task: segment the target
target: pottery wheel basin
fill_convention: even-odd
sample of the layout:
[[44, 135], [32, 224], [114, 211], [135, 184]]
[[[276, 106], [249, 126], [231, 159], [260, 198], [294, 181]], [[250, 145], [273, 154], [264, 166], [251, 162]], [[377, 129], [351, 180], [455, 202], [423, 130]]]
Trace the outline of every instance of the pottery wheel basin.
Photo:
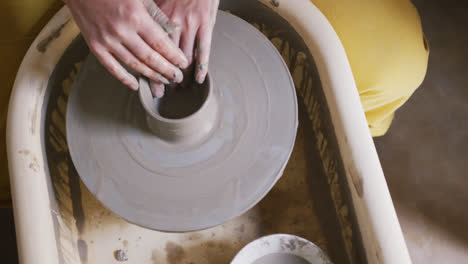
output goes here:
[[[280, 233], [296, 235], [311, 241], [326, 253], [334, 263], [410, 263], [403, 238], [361, 106], [350, 67], [338, 37], [326, 19], [309, 0], [294, 0], [282, 1], [220, 0], [220, 9], [230, 13], [225, 15], [248, 22], [251, 33], [259, 39], [249, 44], [246, 51], [257, 48], [256, 54], [271, 55], [273, 51], [278, 52], [267, 65], [243, 64], [245, 69], [237, 69], [229, 63], [229, 56], [221, 62], [212, 57], [210, 74], [218, 104], [215, 125], [221, 127], [219, 121], [230, 121], [227, 111], [236, 111], [234, 117], [243, 115], [246, 107], [229, 107], [229, 90], [234, 102], [247, 102], [238, 99], [249, 85], [257, 88], [248, 92], [265, 93], [264, 87], [281, 86], [282, 98], [271, 98], [269, 106], [276, 110], [290, 107], [292, 113], [297, 92], [297, 115], [299, 122], [297, 129], [285, 129], [292, 124], [277, 127], [287, 133], [277, 139], [294, 145], [293, 151], [260, 152], [271, 138], [260, 128], [252, 141], [237, 146], [255, 145], [264, 159], [279, 158], [262, 165], [276, 166], [269, 177], [247, 177], [239, 171], [249, 166], [240, 165], [223, 172], [209, 174], [185, 173], [185, 169], [196, 166], [199, 172], [207, 168], [218, 170], [216, 166], [208, 166], [208, 160], [180, 167], [180, 159], [173, 159], [174, 155], [146, 155], [145, 151], [165, 151], [190, 147], [195, 150], [215, 137], [218, 130], [212, 130], [188, 143], [159, 139], [148, 126], [145, 109], [139, 102], [138, 94], [120, 86], [119, 82], [99, 76], [95, 81], [113, 82], [111, 91], [108, 84], [92, 93], [84, 86], [80, 92], [74, 88], [92, 79], [81, 77], [103, 70], [89, 71], [93, 67], [102, 67], [92, 57], [67, 8], [63, 8], [42, 31], [30, 48], [18, 72], [10, 103], [8, 122], [8, 155], [20, 259], [24, 263], [113, 263], [127, 259], [127, 263], [229, 263], [246, 244], [262, 236]], [[260, 70], [263, 76], [277, 75], [264, 85], [261, 78], [250, 77], [247, 84], [242, 78], [223, 85], [222, 73], [247, 71], [255, 72]], [[153, 183], [148, 171], [164, 172], [171, 189], [163, 190]], [[265, 128], [265, 104], [248, 104], [255, 109], [256, 125]], [[133, 164], [142, 171], [115, 171], [119, 178], [103, 177], [112, 169], [128, 168], [128, 164]], [[159, 170], [158, 163], [145, 160], [148, 156], [165, 158], [165, 167], [172, 163], [172, 169]], [[228, 45], [242, 44], [243, 38], [230, 38], [226, 31], [220, 35]], [[212, 200], [203, 207], [191, 206], [188, 197]], [[296, 122], [295, 116], [281, 119], [281, 113], [267, 126], [279, 126], [275, 121]], [[233, 128], [232, 140], [247, 126], [228, 126], [224, 122], [223, 129]], [[159, 193], [167, 193], [174, 190], [169, 202], [152, 198]], [[154, 208], [164, 209], [167, 219], [155, 219]], [[217, 184], [201, 186], [200, 180], [204, 175], [211, 178]], [[120, 156], [133, 149], [133, 162]], [[227, 56], [217, 52], [223, 47], [215, 44], [212, 55]], [[232, 157], [248, 156], [255, 162], [255, 151]], [[179, 233], [162, 232], [153, 229], [187, 231]], [[242, 88], [237, 90], [226, 89], [235, 84]], [[267, 83], [280, 77], [285, 78], [272, 84]], [[115, 112], [114, 105], [126, 105]], [[135, 186], [142, 182], [152, 182], [146, 186]], [[127, 165], [117, 164], [116, 160], [124, 160]], [[172, 222], [176, 215], [185, 216]], [[113, 200], [103, 194], [114, 194]], [[89, 127], [88, 136], [82, 131]], [[232, 169], [240, 173], [232, 176]], [[211, 192], [211, 198], [202, 196]], [[252, 167], [263, 163], [253, 162]], [[76, 155], [87, 155], [96, 159]]]

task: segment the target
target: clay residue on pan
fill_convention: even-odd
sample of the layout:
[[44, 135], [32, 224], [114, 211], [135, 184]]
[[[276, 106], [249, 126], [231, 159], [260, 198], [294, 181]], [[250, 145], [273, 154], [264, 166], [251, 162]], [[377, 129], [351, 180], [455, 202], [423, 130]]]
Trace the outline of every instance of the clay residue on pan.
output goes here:
[[[247, 17], [249, 21], [266, 35], [279, 51], [288, 65], [296, 86], [296, 90], [302, 101], [305, 105], [305, 109], [309, 117], [304, 123], [311, 124], [309, 134], [315, 143], [315, 147], [312, 151], [317, 151], [329, 185], [329, 189], [324, 191], [330, 192], [333, 205], [339, 221], [340, 230], [348, 257], [354, 260], [358, 258], [356, 254], [359, 246], [352, 243], [359, 240], [359, 234], [353, 236], [353, 216], [349, 206], [349, 196], [346, 195], [341, 188], [347, 184], [345, 174], [341, 157], [336, 144], [336, 138], [333, 132], [333, 125], [330, 120], [330, 114], [327, 107], [321, 84], [314, 61], [305, 44], [301, 41], [290, 41], [296, 39], [294, 30], [285, 30], [282, 26], [276, 23], [282, 23], [281, 19], [273, 22], [265, 19], [260, 19], [244, 5], [242, 12], [238, 10], [232, 13], [240, 13]], [[273, 1], [269, 2], [274, 5]], [[247, 14], [243, 13], [247, 10]]]
[[[73, 172], [69, 174], [73, 175], [69, 178], [69, 183], [70, 193], [72, 205], [72, 210], [75, 221], [75, 225], [77, 229], [80, 234], [83, 233], [84, 227], [85, 218], [83, 206], [82, 201], [82, 195], [80, 185], [80, 181], [79, 177], [73, 170]], [[68, 167], [73, 169], [73, 165], [70, 159], [69, 163]]]
[[245, 224], [241, 224], [241, 225], [235, 228], [235, 231], [241, 233], [243, 233], [245, 230]]
[[39, 52], [44, 53], [46, 52], [48, 47], [51, 42], [59, 37], [60, 37], [62, 31], [66, 24], [69, 23], [70, 19], [69, 18], [66, 22], [61, 25], [51, 33], [45, 38], [38, 43], [36, 47]]
[[114, 252], [114, 257], [117, 261], [122, 262], [127, 261], [128, 259], [127, 255], [126, 255], [125, 251], [124, 251], [120, 249], [115, 251]]
[[38, 172], [40, 170], [40, 166], [36, 158], [36, 157], [33, 156], [31, 162], [29, 164], [29, 168], [35, 172]]
[[334, 207], [338, 217], [338, 221], [341, 228], [341, 234], [344, 242], [347, 255], [352, 258], [356, 258], [356, 249], [353, 245], [353, 240], [352, 221], [346, 199], [341, 189], [342, 179], [339, 177], [341, 173], [340, 166], [342, 163], [337, 147], [334, 143], [336, 140], [328, 122], [329, 114], [325, 102], [319, 78], [314, 78], [317, 74], [317, 69], [309, 55], [302, 51], [295, 50], [294, 44], [286, 41], [288, 32], [282, 31], [274, 31], [269, 25], [261, 24], [259, 26], [281, 53], [283, 57], [288, 64], [296, 86], [296, 89], [304, 104], [308, 117], [307, 122], [311, 124], [310, 129], [311, 134], [315, 137], [315, 146], [322, 164], [322, 167], [327, 178], [329, 189]]
[[[52, 187], [54, 191], [54, 205], [52, 213], [56, 227], [56, 236], [60, 259], [75, 263], [87, 263], [89, 249], [85, 239], [82, 235], [85, 219], [81, 197], [81, 189], [79, 178], [69, 157], [67, 143], [65, 139], [65, 113], [68, 91], [76, 74], [79, 64], [75, 64], [67, 75], [58, 80], [57, 83], [50, 84], [58, 91], [58, 97], [50, 102], [48, 107], [53, 109], [47, 111], [44, 131], [48, 131], [45, 134], [45, 142]], [[21, 150], [20, 154], [32, 156], [29, 150]], [[88, 191], [84, 188], [85, 194], [90, 195]], [[80, 193], [78, 199], [76, 193]]]
[[81, 239], [77, 241], [77, 246], [80, 259], [82, 263], [86, 263], [88, 258], [88, 248], [87, 243], [83, 240]]
[[235, 243], [237, 242], [220, 240], [209, 239], [202, 242], [193, 244], [193, 245], [184, 247], [185, 251], [183, 261], [179, 263], [229, 263], [234, 257], [236, 253], [240, 250], [242, 245]]
[[125, 241], [124, 239], [122, 243], [125, 248], [129, 247], [128, 246], [128, 240], [125, 239]]
[[19, 150], [18, 153], [23, 155], [29, 159], [29, 166], [28, 164], [29, 169], [33, 170], [34, 172], [38, 172], [40, 169], [40, 165], [38, 161], [38, 160], [34, 154], [31, 154], [29, 150], [25, 149], [26, 150]]
[[20, 154], [27, 155], [25, 156], [29, 155], [30, 151], [27, 149], [23, 149], [25, 150], [19, 150], [18, 153]]
[[151, 257], [152, 264], [158, 264], [163, 263], [162, 258], [163, 260], [162, 253], [160, 253], [158, 249], [154, 249], [152, 252]]
[[296, 238], [293, 238], [286, 240], [282, 238], [280, 240], [280, 246], [284, 249], [288, 249], [291, 251], [297, 250], [295, 249], [297, 248], [301, 249], [308, 244], [304, 241]]
[[197, 232], [194, 232], [190, 234], [187, 239], [192, 241], [193, 240], [198, 240], [204, 237], [203, 236], [203, 235]]
[[184, 257], [185, 253], [183, 248], [179, 245], [170, 241], [166, 243], [165, 252], [166, 250], [166, 257], [167, 263], [172, 264], [180, 263], [180, 262]]
[[350, 165], [346, 167], [346, 171], [350, 176], [352, 180], [353, 185], [359, 197], [362, 198], [364, 193], [363, 182], [363, 180], [359, 173], [355, 167], [354, 164], [350, 164]]
[[29, 112], [30, 121], [31, 127], [30, 125], [30, 130], [32, 135], [35, 135], [36, 129], [36, 124], [37, 114], [39, 110], [38, 107], [38, 102], [36, 99], [36, 101], [33, 112]]

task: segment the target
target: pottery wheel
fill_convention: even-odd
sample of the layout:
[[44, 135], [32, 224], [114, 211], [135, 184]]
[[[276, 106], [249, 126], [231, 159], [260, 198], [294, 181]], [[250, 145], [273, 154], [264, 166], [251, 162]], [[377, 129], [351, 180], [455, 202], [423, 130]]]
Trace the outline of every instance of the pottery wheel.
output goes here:
[[75, 168], [86, 186], [104, 206], [129, 221], [147, 228], [166, 231], [188, 231], [202, 229], [220, 224], [243, 213], [256, 204], [273, 186], [282, 174], [293, 148], [297, 126], [297, 104], [294, 85], [286, 65], [275, 48], [263, 34], [246, 22], [230, 14], [219, 12], [214, 30], [210, 64], [210, 73], [213, 84], [213, 92], [219, 104], [217, 123], [210, 133], [200, 141], [193, 144], [176, 144], [162, 140], [149, 131], [145, 119], [145, 112], [138, 98], [138, 94], [125, 87], [110, 75], [98, 62], [94, 56], [89, 56], [80, 71], [70, 93], [67, 112], [67, 140]]

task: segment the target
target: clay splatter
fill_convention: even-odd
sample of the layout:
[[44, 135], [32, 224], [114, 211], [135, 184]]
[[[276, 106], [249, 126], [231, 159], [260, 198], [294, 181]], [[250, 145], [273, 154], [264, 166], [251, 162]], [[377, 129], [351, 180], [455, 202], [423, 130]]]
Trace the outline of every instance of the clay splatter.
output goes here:
[[165, 249], [166, 253], [166, 259], [168, 263], [172, 264], [179, 263], [184, 257], [185, 253], [183, 248], [179, 245], [175, 243], [171, 242], [167, 242], [166, 245]]
[[[32, 156], [28, 167], [34, 171], [34, 172], [38, 172], [40, 168], [40, 167], [39, 163], [37, 159], [33, 154]], [[30, 152], [30, 151], [26, 149], [27, 150], [19, 150], [18, 153], [23, 155], [25, 156], [29, 156]]]
[[363, 180], [359, 173], [355, 167], [354, 164], [350, 164], [350, 166], [346, 166], [346, 171], [350, 176], [352, 180], [353, 185], [359, 197], [362, 198], [364, 193], [363, 182]]
[[152, 255], [151, 259], [153, 264], [157, 264], [162, 263], [162, 259], [161, 254], [157, 249], [155, 249], [152, 251]]
[[34, 172], [38, 172], [40, 168], [40, 166], [36, 157], [34, 156], [33, 156], [31, 161], [29, 165], [29, 168], [33, 170]]
[[23, 154], [27, 156], [28, 154], [29, 156], [30, 151], [26, 149], [24, 150], [19, 150], [18, 152], [19, 154]]
[[87, 243], [83, 240], [81, 239], [77, 241], [77, 246], [80, 259], [82, 263], [86, 263], [87, 262], [88, 252], [88, 248]]
[[68, 24], [70, 20], [67, 20], [66, 22], [61, 25], [56, 29], [48, 36], [39, 42], [36, 47], [39, 52], [44, 53], [46, 52], [47, 48], [52, 41], [56, 39], [60, 36], [62, 31], [66, 24]]
[[235, 228], [235, 231], [241, 233], [243, 233], [245, 230], [245, 224], [243, 224]]
[[203, 236], [199, 233], [192, 233], [194, 234], [190, 234], [188, 237], [188, 240], [197, 240], [202, 238]]
[[118, 250], [114, 251], [114, 256], [117, 261], [123, 262], [128, 260], [128, 258], [123, 250]]

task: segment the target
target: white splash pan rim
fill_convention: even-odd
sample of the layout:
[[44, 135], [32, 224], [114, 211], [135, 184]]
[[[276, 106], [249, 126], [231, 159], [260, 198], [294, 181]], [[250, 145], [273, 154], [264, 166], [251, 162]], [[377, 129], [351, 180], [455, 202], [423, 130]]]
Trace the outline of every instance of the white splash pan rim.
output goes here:
[[[273, 2], [269, 0], [258, 0], [285, 18], [303, 39], [314, 57], [334, 126], [339, 148], [346, 170], [346, 177], [366, 258], [369, 263], [411, 263], [410, 258], [373, 141], [369, 131], [352, 72], [344, 49], [336, 33], [324, 15], [308, 0], [279, 0]], [[79, 34], [79, 30], [73, 21], [67, 7], [63, 7], [44, 28], [31, 45], [22, 62], [17, 74], [10, 99], [7, 124], [7, 151], [19, 257], [21, 263], [59, 263], [51, 205], [53, 198], [50, 188], [50, 179], [42, 145], [41, 124], [44, 118], [42, 109], [49, 79], [59, 59], [75, 37]], [[36, 47], [44, 40], [49, 44], [41, 51]]]
[[289, 234], [272, 234], [257, 239], [249, 243], [240, 250], [231, 263], [232, 264], [249, 264], [267, 255], [278, 253], [282, 253], [291, 254], [302, 258], [310, 263], [317, 264], [331, 264], [331, 262], [323, 251], [316, 245], [310, 241], [298, 236]]

